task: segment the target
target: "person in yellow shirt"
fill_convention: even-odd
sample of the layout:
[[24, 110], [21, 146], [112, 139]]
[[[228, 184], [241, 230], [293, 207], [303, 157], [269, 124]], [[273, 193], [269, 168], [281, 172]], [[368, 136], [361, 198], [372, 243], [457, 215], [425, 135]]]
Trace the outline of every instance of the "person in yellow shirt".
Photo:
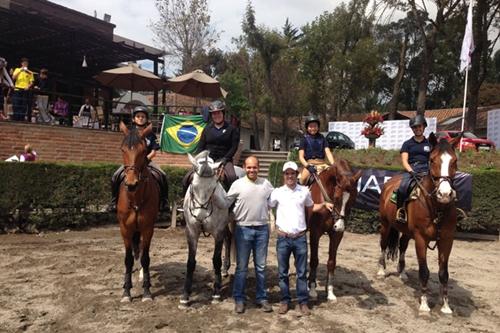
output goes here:
[[27, 115], [27, 120], [31, 122], [31, 104], [30, 100], [31, 96], [31, 89], [33, 85], [34, 81], [34, 76], [33, 72], [28, 69], [29, 61], [27, 58], [21, 58], [21, 66], [13, 70], [12, 77], [14, 82], [13, 103], [13, 120], [18, 121], [24, 121]]

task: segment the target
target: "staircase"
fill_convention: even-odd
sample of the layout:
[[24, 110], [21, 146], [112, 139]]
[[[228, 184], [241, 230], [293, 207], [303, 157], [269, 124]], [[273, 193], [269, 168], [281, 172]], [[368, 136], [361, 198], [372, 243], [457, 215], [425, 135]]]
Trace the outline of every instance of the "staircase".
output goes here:
[[253, 155], [257, 157], [259, 161], [259, 174], [258, 172], [259, 177], [267, 178], [270, 164], [275, 161], [287, 161], [288, 151], [268, 151], [246, 150], [242, 151], [238, 165], [243, 167], [244, 160], [249, 156]]

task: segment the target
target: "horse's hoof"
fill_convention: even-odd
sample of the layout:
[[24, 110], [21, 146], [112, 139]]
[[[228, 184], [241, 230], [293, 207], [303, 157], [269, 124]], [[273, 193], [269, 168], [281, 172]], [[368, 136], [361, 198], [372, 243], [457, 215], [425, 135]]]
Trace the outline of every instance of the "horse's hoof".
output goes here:
[[331, 296], [330, 293], [327, 297], [327, 300], [331, 303], [337, 303], [337, 300], [336, 296], [332, 294]]
[[130, 303], [131, 301], [131, 297], [129, 296], [123, 296], [120, 302], [123, 303]]
[[153, 300], [152, 296], [150, 295], [146, 295], [142, 297], [142, 302], [152, 302]]
[[221, 276], [225, 278], [229, 276], [229, 274], [227, 270], [225, 270], [221, 272]]
[[408, 281], [408, 276], [405, 272], [401, 272], [399, 275], [399, 278], [403, 281]]
[[423, 304], [421, 304], [419, 308], [419, 313], [422, 314], [426, 314], [430, 312], [430, 310], [429, 306], [425, 303]]
[[212, 302], [210, 303], [215, 304], [219, 304], [221, 301], [221, 296], [217, 294], [216, 294], [212, 296]]
[[318, 295], [316, 290], [312, 289], [309, 291], [309, 295], [310, 299], [316, 301], [318, 299]]
[[377, 273], [377, 277], [380, 278], [385, 278], [386, 274], [384, 269], [379, 269], [379, 271]]
[[185, 306], [189, 305], [189, 298], [182, 297], [180, 300], [180, 304]]
[[442, 305], [441, 311], [440, 309], [441, 313], [448, 315], [451, 315], [453, 313], [449, 306], [448, 305], [444, 305], [443, 307]]

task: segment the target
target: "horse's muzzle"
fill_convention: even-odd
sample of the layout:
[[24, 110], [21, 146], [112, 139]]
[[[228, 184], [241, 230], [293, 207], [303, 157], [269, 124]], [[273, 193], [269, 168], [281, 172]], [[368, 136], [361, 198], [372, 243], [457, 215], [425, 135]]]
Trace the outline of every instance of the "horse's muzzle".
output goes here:
[[436, 192], [436, 198], [439, 203], [443, 204], [447, 204], [456, 199], [456, 192], [448, 181], [444, 181], [439, 184], [439, 186]]
[[133, 192], [137, 189], [139, 182], [135, 182], [131, 184], [125, 184], [127, 189], [127, 191], [132, 192]]

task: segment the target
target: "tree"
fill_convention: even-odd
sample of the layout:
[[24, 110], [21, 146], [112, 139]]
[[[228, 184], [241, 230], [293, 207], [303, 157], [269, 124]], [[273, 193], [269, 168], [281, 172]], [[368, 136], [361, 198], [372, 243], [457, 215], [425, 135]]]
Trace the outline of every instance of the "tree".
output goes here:
[[210, 26], [210, 16], [208, 10], [207, 0], [156, 0], [155, 5], [161, 18], [156, 22], [152, 23], [151, 28], [156, 36], [156, 41], [163, 45], [167, 57], [171, 57], [181, 68], [181, 73], [185, 73], [194, 69], [193, 66], [193, 57], [198, 53], [203, 52], [214, 44], [218, 38], [218, 33]]
[[246, 9], [245, 18], [242, 25], [242, 29], [246, 37], [247, 44], [252, 48], [255, 49], [260, 56], [264, 67], [265, 80], [267, 89], [266, 93], [271, 97], [271, 102], [264, 103], [265, 120], [264, 125], [264, 133], [263, 148], [266, 150], [270, 149], [270, 134], [272, 110], [271, 107], [274, 96], [274, 88], [272, 82], [272, 74], [273, 66], [280, 56], [281, 51], [284, 47], [281, 36], [277, 32], [256, 26], [255, 21], [255, 13], [250, 1], [249, 1]]

